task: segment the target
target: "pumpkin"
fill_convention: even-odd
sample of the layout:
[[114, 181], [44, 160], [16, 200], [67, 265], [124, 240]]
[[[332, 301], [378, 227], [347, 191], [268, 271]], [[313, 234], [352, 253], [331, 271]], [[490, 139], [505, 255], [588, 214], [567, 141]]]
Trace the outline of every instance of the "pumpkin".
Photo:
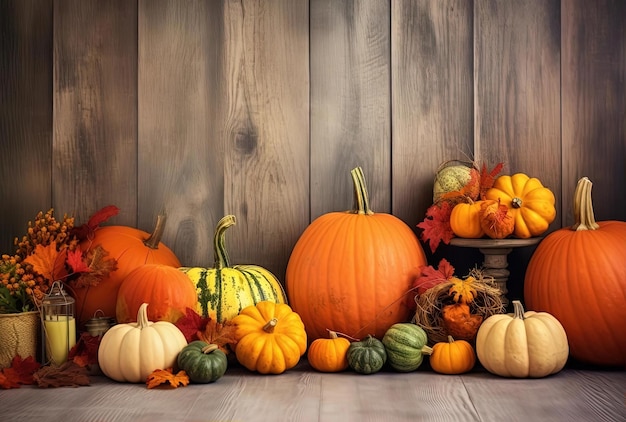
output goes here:
[[483, 321], [483, 316], [478, 314], [471, 314], [469, 305], [466, 303], [455, 303], [442, 306], [442, 325], [447, 333], [459, 339], [473, 341], [479, 328]]
[[307, 349], [307, 337], [303, 322], [298, 314], [292, 310], [289, 305], [267, 301], [261, 301], [255, 305], [247, 306], [231, 322], [236, 325], [235, 336], [237, 342], [235, 348], [236, 359], [247, 369], [264, 374], [280, 374], [295, 366]]
[[314, 220], [304, 231], [293, 248], [286, 270], [286, 288], [290, 305], [301, 315], [309, 336], [312, 340], [326, 336], [327, 327], [354, 338], [361, 338], [368, 332], [380, 339], [392, 324], [410, 319], [412, 297], [409, 297], [413, 281], [421, 266], [426, 265], [425, 254], [413, 230], [401, 220], [391, 214], [375, 213], [370, 209], [369, 200], [362, 169], [356, 167], [351, 173], [354, 186], [356, 207], [352, 211], [327, 213]]
[[402, 372], [410, 372], [416, 370], [422, 364], [424, 355], [430, 355], [433, 349], [427, 345], [428, 340], [426, 332], [420, 327], [413, 323], [396, 323], [389, 328], [383, 337], [382, 342], [385, 347], [390, 365], [396, 370]]
[[479, 223], [481, 228], [488, 237], [495, 239], [502, 239], [508, 236], [514, 232], [515, 221], [511, 210], [499, 200], [486, 200], [482, 201], [479, 216]]
[[373, 374], [380, 371], [387, 361], [387, 353], [384, 344], [376, 338], [368, 334], [365, 339], [352, 342], [349, 347], [347, 353], [347, 359], [350, 367], [356, 372], [362, 374]]
[[308, 348], [307, 357], [310, 364], [313, 368], [321, 372], [339, 372], [348, 368], [347, 351], [350, 345], [350, 341], [343, 337], [339, 337], [335, 331], [329, 331], [329, 338], [319, 338], [313, 341]]
[[531, 311], [525, 312], [521, 302], [517, 300], [513, 302], [514, 314], [498, 314], [488, 317], [479, 328], [476, 338], [476, 352], [479, 360], [485, 369], [494, 374], [504, 377], [527, 378], [538, 378], [559, 372], [565, 366], [569, 353], [567, 336], [563, 327], [556, 318], [548, 313]]
[[429, 360], [431, 368], [436, 372], [444, 374], [460, 374], [468, 372], [474, 368], [476, 358], [474, 350], [471, 344], [464, 340], [455, 340], [452, 336], [448, 336], [447, 342], [439, 342], [434, 345]]
[[165, 321], [152, 322], [148, 320], [147, 311], [148, 303], [143, 303], [138, 311], [136, 323], [122, 324], [116, 324], [106, 331], [101, 339], [98, 351], [98, 361], [101, 371], [108, 377], [116, 381], [134, 383], [145, 382], [147, 377], [157, 369], [175, 368], [178, 355], [187, 344], [184, 334], [172, 323]]
[[518, 238], [527, 238], [543, 234], [556, 217], [555, 198], [551, 190], [543, 186], [539, 179], [530, 177], [522, 172], [512, 175], [503, 175], [496, 178], [492, 187], [485, 193], [485, 199], [498, 200], [510, 209], [514, 220], [514, 236]]
[[455, 205], [451, 212], [450, 219], [450, 225], [453, 232], [456, 236], [463, 238], [479, 238], [484, 237], [485, 233], [480, 224], [480, 214], [482, 201], [461, 202]]
[[526, 271], [524, 283], [524, 298], [529, 307], [553, 314], [564, 327], [568, 337], [571, 356], [581, 362], [597, 365], [625, 367], [626, 363], [626, 338], [623, 334], [626, 315], [626, 221], [595, 221], [591, 196], [592, 182], [584, 176], [578, 182], [574, 196], [574, 214], [575, 224], [552, 232], [542, 240], [531, 257]]
[[443, 199], [449, 200], [453, 202], [461, 201], [467, 198], [474, 200], [478, 199], [480, 188], [480, 175], [478, 169], [471, 163], [456, 160], [452, 160], [442, 164], [438, 169], [436, 175], [433, 188], [433, 202], [436, 203]]
[[87, 240], [81, 243], [81, 248], [86, 251], [92, 245], [100, 245], [109, 253], [108, 257], [117, 259], [117, 269], [101, 280], [98, 285], [73, 289], [72, 294], [76, 302], [77, 319], [82, 326], [100, 310], [106, 317], [114, 317], [116, 313], [116, 304], [118, 291], [123, 280], [131, 271], [144, 264], [161, 264], [177, 267], [181, 265], [175, 253], [160, 241], [165, 227], [166, 215], [159, 215], [152, 235], [139, 229], [126, 226], [107, 226], [96, 229], [93, 239]]
[[182, 349], [178, 356], [177, 361], [179, 369], [184, 370], [192, 382], [199, 383], [209, 383], [214, 382], [223, 376], [226, 371], [228, 364], [226, 354], [219, 349], [218, 345], [214, 344], [209, 344], [203, 341], [197, 340], [190, 343]]
[[154, 321], [168, 321], [175, 324], [181, 317], [186, 315], [187, 308], [195, 309], [197, 304], [196, 291], [193, 284], [189, 278], [175, 267], [158, 264], [146, 264], [135, 269], [126, 277], [120, 286], [117, 299], [116, 310], [116, 318], [119, 323], [127, 323], [132, 321], [142, 303], [150, 303], [151, 305], [148, 311], [148, 319]]
[[198, 302], [197, 310], [200, 315], [213, 318], [220, 322], [231, 319], [240, 313], [245, 307], [253, 305], [261, 301], [272, 301], [278, 303], [286, 303], [287, 299], [280, 282], [271, 272], [262, 267], [254, 265], [231, 265], [225, 245], [225, 233], [228, 228], [236, 224], [236, 218], [232, 215], [227, 215], [218, 222], [214, 236], [214, 267], [210, 268], [194, 267], [181, 267], [180, 270], [186, 274], [196, 286]]

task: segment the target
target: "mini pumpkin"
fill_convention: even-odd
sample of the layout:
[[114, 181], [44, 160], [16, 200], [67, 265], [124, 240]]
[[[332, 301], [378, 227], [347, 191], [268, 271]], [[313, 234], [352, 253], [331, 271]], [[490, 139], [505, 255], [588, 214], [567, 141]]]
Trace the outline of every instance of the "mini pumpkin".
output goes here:
[[565, 366], [569, 353], [568, 342], [566, 333], [559, 321], [549, 313], [529, 311], [525, 313], [521, 301], [513, 301], [514, 313], [492, 315], [483, 322], [478, 331], [476, 339], [476, 353], [481, 364], [490, 372], [504, 377], [527, 378], [539, 378], [558, 372]]
[[192, 382], [199, 383], [209, 383], [214, 382], [223, 376], [227, 369], [228, 363], [226, 354], [219, 349], [218, 345], [214, 344], [209, 344], [203, 341], [197, 340], [190, 343], [182, 349], [177, 359], [179, 369], [184, 370]]
[[517, 173], [511, 176], [507, 175], [499, 176], [494, 182], [493, 187], [486, 192], [485, 199], [500, 200], [502, 205], [506, 205], [511, 211], [514, 221], [514, 236], [518, 238], [527, 238], [543, 234], [556, 217], [555, 198], [553, 192], [544, 186], [539, 179], [530, 177], [523, 173]]
[[116, 324], [106, 331], [101, 340], [98, 350], [98, 361], [101, 371], [108, 377], [116, 381], [135, 383], [145, 382], [147, 377], [156, 369], [174, 368], [177, 363], [177, 358], [180, 352], [187, 344], [184, 334], [172, 323], [165, 321], [152, 322], [148, 320], [147, 311], [148, 304], [144, 303], [139, 308], [136, 323]]
[[424, 355], [430, 355], [433, 349], [427, 345], [428, 340], [426, 332], [419, 326], [413, 323], [396, 323], [389, 328], [383, 337], [382, 342], [385, 347], [390, 365], [396, 370], [402, 372], [408, 372], [416, 370], [422, 364]]
[[455, 340], [452, 336], [448, 336], [447, 342], [439, 342], [434, 345], [429, 360], [431, 368], [436, 372], [444, 374], [460, 374], [468, 372], [473, 369], [476, 359], [475, 353], [471, 344], [464, 340]]
[[343, 337], [339, 337], [335, 331], [329, 331], [329, 338], [319, 338], [313, 341], [308, 348], [307, 357], [310, 364], [313, 368], [321, 372], [339, 372], [348, 368], [347, 351], [350, 346], [350, 341]]
[[236, 326], [235, 336], [236, 340], [235, 352], [237, 360], [247, 369], [264, 374], [279, 374], [295, 366], [307, 349], [307, 337], [303, 322], [298, 314], [292, 310], [289, 305], [267, 301], [262, 301], [254, 305], [244, 308], [232, 321]]
[[456, 204], [452, 210], [450, 217], [450, 225], [453, 232], [457, 236], [463, 238], [482, 238], [485, 234], [480, 222], [480, 216], [482, 201], [471, 202], [463, 202]]
[[383, 367], [387, 360], [387, 353], [384, 344], [380, 340], [368, 334], [365, 339], [352, 342], [347, 352], [347, 358], [349, 365], [355, 372], [367, 375], [379, 372]]
[[494, 239], [503, 239], [510, 235], [514, 232], [515, 222], [513, 214], [507, 205], [502, 204], [500, 200], [484, 200], [481, 204], [481, 209], [479, 213], [479, 222], [482, 229], [487, 236]]

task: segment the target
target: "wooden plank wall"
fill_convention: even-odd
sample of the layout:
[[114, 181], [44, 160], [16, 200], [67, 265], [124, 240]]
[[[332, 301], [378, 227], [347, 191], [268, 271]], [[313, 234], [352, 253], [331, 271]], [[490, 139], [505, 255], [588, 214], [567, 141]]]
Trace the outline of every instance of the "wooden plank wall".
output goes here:
[[[439, 164], [450, 159], [473, 159], [491, 164], [504, 160], [506, 173], [523, 172], [540, 178], [556, 193], [559, 216], [550, 230], [572, 223], [572, 193], [578, 177], [591, 177], [597, 218], [626, 220], [626, 101], [625, 97], [626, 61], [626, 4], [619, 0], [518, 0], [380, 0], [372, 1], [334, 0], [192, 1], [0, 0], [0, 198], [0, 250], [11, 251], [13, 240], [38, 211], [53, 206], [58, 213], [72, 213], [81, 222], [103, 205], [116, 204], [123, 212], [110, 223], [132, 225], [150, 232], [158, 212], [166, 211], [169, 217], [164, 239], [186, 265], [212, 265], [212, 231], [219, 217], [234, 213], [239, 221], [226, 237], [233, 262], [263, 265], [283, 278], [290, 251], [309, 221], [324, 213], [352, 207], [350, 168], [363, 166], [375, 212], [392, 212], [416, 230], [432, 200], [432, 180]], [[462, 272], [480, 259], [476, 252], [443, 246], [428, 258], [434, 266], [445, 255]], [[511, 293], [519, 296], [524, 269], [532, 249], [511, 254]]]

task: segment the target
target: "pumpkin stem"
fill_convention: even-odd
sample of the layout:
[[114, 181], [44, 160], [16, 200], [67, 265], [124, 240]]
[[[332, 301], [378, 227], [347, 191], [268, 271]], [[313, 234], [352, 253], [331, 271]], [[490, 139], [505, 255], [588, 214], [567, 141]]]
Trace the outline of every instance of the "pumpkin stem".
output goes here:
[[517, 208], [521, 208], [522, 204], [522, 199], [518, 197], [514, 197], [511, 202], [512, 206], [512, 208], [519, 209]]
[[365, 181], [363, 172], [361, 167], [355, 167], [351, 172], [351, 174], [354, 186], [354, 207], [353, 212], [364, 215], [373, 215], [374, 213], [371, 209], [369, 203], [369, 198]]
[[453, 343], [455, 341], [453, 337], [450, 335], [448, 335], [448, 341], [449, 343]]
[[513, 301], [514, 313], [513, 318], [524, 319], [524, 310], [523, 306], [519, 300], [515, 300]]
[[218, 349], [220, 347], [216, 344], [208, 344], [208, 345], [204, 347], [201, 349], [202, 353], [207, 354], [209, 354], [214, 351]]
[[329, 334], [329, 338], [332, 339], [337, 339], [338, 337], [337, 333], [335, 331], [329, 330], [328, 329]]
[[218, 269], [230, 267], [229, 257], [225, 247], [225, 233], [228, 228], [236, 224], [236, 219], [234, 215], [225, 215], [218, 223], [215, 231], [214, 240], [214, 257], [215, 263], [214, 268]]
[[591, 195], [592, 183], [587, 177], [583, 177], [578, 181], [574, 196], [574, 211], [575, 223], [571, 228], [576, 231], [587, 230], [597, 230], [599, 227], [595, 220]]
[[263, 330], [268, 333], [272, 333], [273, 332], [276, 325], [277, 325], [278, 321], [276, 318], [272, 318], [271, 320], [266, 323], [263, 327]]
[[421, 352], [422, 355], [432, 355], [434, 349], [426, 345], [422, 347]]
[[139, 308], [137, 316], [137, 325], [139, 329], [143, 329], [149, 325], [149, 321], [147, 315], [147, 311], [148, 303], [143, 303]]
[[157, 219], [155, 227], [151, 235], [144, 241], [144, 245], [152, 249], [158, 249], [159, 244], [161, 240], [165, 227], [165, 222], [166, 224], [167, 217], [165, 213], [161, 213], [157, 215]]

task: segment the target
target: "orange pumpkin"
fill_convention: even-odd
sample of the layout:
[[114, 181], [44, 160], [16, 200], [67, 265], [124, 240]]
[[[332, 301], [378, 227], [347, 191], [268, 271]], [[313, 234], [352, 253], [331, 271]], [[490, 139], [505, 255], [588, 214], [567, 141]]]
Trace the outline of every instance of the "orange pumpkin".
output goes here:
[[327, 328], [359, 339], [369, 333], [381, 339], [392, 324], [410, 320], [409, 297], [413, 279], [420, 266], [426, 265], [425, 254], [414, 232], [402, 221], [391, 214], [375, 213], [371, 210], [362, 170], [357, 168], [351, 171], [355, 191], [356, 209], [348, 212], [332, 212], [320, 216], [307, 227], [298, 240], [291, 254], [286, 271], [286, 288], [290, 305], [300, 314], [311, 340], [327, 336]]
[[542, 240], [530, 260], [526, 273], [524, 285], [525, 302], [529, 308], [550, 313], [560, 321], [566, 331], [572, 357], [582, 362], [599, 365], [624, 367], [626, 363], [626, 337], [623, 332], [626, 318], [626, 221], [603, 221], [596, 223], [591, 200], [591, 182], [585, 177], [578, 182], [574, 197], [574, 209], [575, 225], [552, 232]]
[[508, 236], [514, 232], [514, 218], [511, 210], [499, 200], [482, 200], [479, 221], [479, 223], [485, 234], [489, 237], [495, 239], [502, 239]]
[[339, 337], [336, 332], [330, 330], [328, 338], [319, 338], [313, 341], [310, 345], [307, 354], [308, 361], [313, 368], [321, 372], [339, 372], [348, 368], [347, 352], [351, 344], [349, 340], [343, 337]]
[[166, 321], [175, 323], [186, 314], [187, 308], [195, 309], [197, 305], [197, 295], [195, 286], [189, 277], [175, 267], [158, 264], [147, 264], [134, 269], [121, 283], [118, 293], [116, 307], [116, 316], [118, 323], [126, 323], [135, 322], [138, 311], [143, 303], [148, 303], [147, 316], [149, 321]]
[[75, 288], [72, 294], [76, 301], [77, 318], [81, 325], [93, 317], [97, 310], [102, 310], [105, 316], [115, 316], [118, 290], [123, 280], [131, 271], [144, 264], [160, 264], [181, 267], [180, 262], [174, 253], [160, 241], [165, 225], [165, 216], [159, 215], [153, 235], [138, 229], [126, 226], [107, 226], [97, 229], [94, 238], [83, 242], [80, 247], [84, 250], [93, 245], [100, 245], [109, 253], [108, 257], [117, 259], [117, 270], [113, 271], [96, 286], [80, 288]]
[[438, 342], [433, 347], [432, 353], [429, 359], [431, 367], [435, 372], [446, 374], [460, 374], [468, 372], [474, 368], [475, 364], [476, 356], [473, 348], [471, 344], [464, 340], [455, 340], [452, 336], [448, 336], [447, 342]]
[[462, 238], [479, 238], [484, 237], [485, 233], [480, 224], [480, 214], [482, 201], [472, 202], [465, 203], [458, 203], [452, 210], [450, 217], [450, 226], [455, 235]]

